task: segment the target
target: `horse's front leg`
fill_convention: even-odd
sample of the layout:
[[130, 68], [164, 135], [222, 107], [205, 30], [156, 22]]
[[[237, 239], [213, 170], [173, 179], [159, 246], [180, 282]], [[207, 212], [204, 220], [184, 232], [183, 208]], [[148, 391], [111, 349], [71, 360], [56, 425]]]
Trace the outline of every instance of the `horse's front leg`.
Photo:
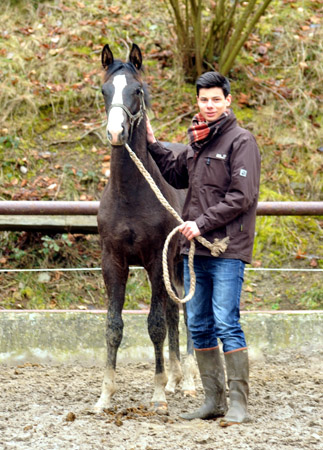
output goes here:
[[150, 278], [152, 292], [150, 312], [148, 316], [148, 332], [151, 340], [154, 346], [155, 358], [155, 366], [154, 389], [152, 400], [152, 407], [159, 413], [163, 413], [167, 412], [167, 402], [165, 392], [165, 388], [167, 381], [167, 376], [165, 370], [163, 347], [166, 336], [166, 312], [165, 297], [162, 282], [162, 277], [159, 270], [147, 270]]
[[95, 412], [99, 412], [111, 406], [111, 399], [116, 390], [115, 376], [117, 353], [119, 347], [122, 340], [123, 330], [122, 309], [124, 304], [125, 294], [125, 290], [128, 274], [128, 268], [115, 263], [110, 256], [103, 252], [102, 265], [103, 275], [108, 295], [108, 307], [106, 327], [107, 359], [107, 364], [105, 369], [101, 395], [94, 407]]
[[195, 379], [198, 374], [198, 372], [194, 356], [194, 349], [192, 337], [187, 325], [187, 317], [186, 306], [184, 303], [183, 307], [184, 311], [184, 320], [186, 328], [187, 340], [187, 351], [186, 356], [184, 360], [184, 370], [183, 368], [184, 375], [183, 379], [182, 388], [185, 396], [191, 396], [195, 397], [196, 395]]

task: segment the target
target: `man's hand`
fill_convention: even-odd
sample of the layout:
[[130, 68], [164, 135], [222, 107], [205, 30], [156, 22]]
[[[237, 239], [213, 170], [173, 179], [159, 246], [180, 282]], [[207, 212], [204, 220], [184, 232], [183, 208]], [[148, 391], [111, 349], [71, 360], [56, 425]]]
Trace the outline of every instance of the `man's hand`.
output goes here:
[[193, 239], [193, 238], [201, 235], [200, 231], [195, 221], [188, 221], [186, 222], [185, 222], [179, 227], [179, 231], [189, 240]]
[[149, 118], [147, 116], [146, 120], [147, 134], [147, 140], [148, 144], [151, 144], [156, 142], [156, 139], [154, 135], [153, 130], [151, 126]]

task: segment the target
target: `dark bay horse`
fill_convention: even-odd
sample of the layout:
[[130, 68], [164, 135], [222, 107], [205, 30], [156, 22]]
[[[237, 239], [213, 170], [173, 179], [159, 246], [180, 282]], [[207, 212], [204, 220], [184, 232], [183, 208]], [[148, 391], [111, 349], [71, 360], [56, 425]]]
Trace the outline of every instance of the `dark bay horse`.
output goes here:
[[[126, 142], [140, 159], [172, 206], [180, 215], [184, 199], [185, 193], [174, 189], [163, 179], [156, 164], [148, 153], [146, 138], [146, 106], [149, 102], [148, 93], [141, 76], [142, 68], [142, 55], [139, 47], [133, 44], [128, 62], [116, 61], [108, 45], [102, 50], [102, 64], [105, 71], [104, 83], [102, 88], [108, 120], [107, 125], [107, 137], [112, 145], [111, 162], [111, 176], [102, 196], [98, 216], [98, 224], [102, 248], [102, 265], [103, 275], [108, 295], [108, 306], [106, 335], [107, 347], [107, 365], [105, 371], [101, 396], [94, 408], [98, 411], [110, 407], [111, 398], [116, 389], [115, 375], [117, 352], [122, 339], [123, 331], [122, 309], [125, 301], [125, 290], [130, 265], [141, 265], [146, 269], [151, 283], [151, 304], [148, 319], [148, 331], [155, 350], [155, 373], [152, 403], [156, 410], [167, 409], [165, 390], [172, 393], [182, 377], [180, 362], [178, 326], [179, 322], [179, 306], [169, 298], [164, 287], [162, 272], [162, 249], [167, 235], [179, 222], [161, 205], [146, 181], [131, 159], [125, 147]], [[178, 239], [173, 239], [169, 249], [169, 266], [175, 278], [180, 262]], [[188, 363], [184, 372], [183, 390], [188, 391], [195, 391], [191, 368], [192, 359], [188, 358]], [[167, 332], [169, 344], [169, 372], [167, 377], [164, 364], [163, 347]]]

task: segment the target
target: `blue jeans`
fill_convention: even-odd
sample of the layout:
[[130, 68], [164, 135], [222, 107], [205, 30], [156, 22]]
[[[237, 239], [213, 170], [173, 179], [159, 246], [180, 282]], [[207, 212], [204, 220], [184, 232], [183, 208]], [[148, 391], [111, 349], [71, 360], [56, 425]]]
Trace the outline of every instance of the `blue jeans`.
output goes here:
[[[243, 281], [245, 263], [237, 259], [229, 259], [199, 256], [194, 256], [194, 269], [196, 276], [196, 288], [195, 293], [192, 299], [186, 303], [187, 313], [188, 327], [192, 335], [195, 349], [202, 349], [213, 348], [218, 345], [218, 338], [222, 341], [224, 353], [228, 352], [246, 347], [245, 337], [239, 322], [240, 316], [240, 298]], [[188, 264], [188, 257], [184, 255], [184, 284], [186, 295], [189, 291], [190, 278]]]

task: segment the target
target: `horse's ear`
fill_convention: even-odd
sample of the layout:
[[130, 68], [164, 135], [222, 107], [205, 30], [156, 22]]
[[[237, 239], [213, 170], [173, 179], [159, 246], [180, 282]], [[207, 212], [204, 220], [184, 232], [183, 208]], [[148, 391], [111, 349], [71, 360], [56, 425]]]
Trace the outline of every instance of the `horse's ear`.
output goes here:
[[103, 49], [102, 52], [101, 57], [102, 65], [105, 70], [108, 70], [109, 66], [114, 62], [114, 59], [113, 54], [108, 44], [106, 44]]
[[137, 45], [133, 43], [132, 46], [129, 57], [129, 61], [135, 66], [137, 70], [141, 70], [140, 69], [142, 65], [142, 54], [140, 49]]

